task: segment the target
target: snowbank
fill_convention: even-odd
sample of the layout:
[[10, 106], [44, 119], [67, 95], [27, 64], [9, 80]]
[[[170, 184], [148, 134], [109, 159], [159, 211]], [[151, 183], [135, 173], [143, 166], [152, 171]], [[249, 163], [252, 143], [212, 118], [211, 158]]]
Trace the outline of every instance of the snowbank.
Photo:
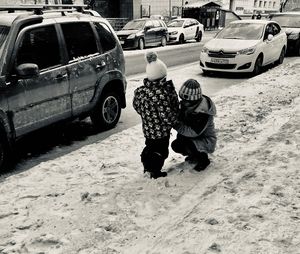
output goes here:
[[[274, 68], [261, 75], [222, 91], [213, 98], [218, 110], [216, 125], [218, 132], [218, 146], [211, 158], [212, 162], [208, 169], [199, 173], [192, 170], [192, 166], [185, 162], [183, 157], [170, 151], [170, 155], [164, 167], [168, 174], [167, 178], [153, 180], [143, 177], [139, 155], [144, 141], [140, 124], [134, 127], [112, 136], [101, 142], [91, 144], [55, 159], [45, 160], [28, 170], [1, 179], [0, 188], [0, 253], [72, 253], [85, 254], [120, 253], [162, 253], [190, 254], [209, 253], [290, 253], [295, 254], [300, 253], [300, 176], [299, 172], [300, 124], [300, 90], [299, 86], [300, 72], [300, 59], [296, 58], [291, 63]], [[184, 75], [185, 71], [183, 67], [178, 75]], [[132, 89], [129, 82], [128, 89]]]

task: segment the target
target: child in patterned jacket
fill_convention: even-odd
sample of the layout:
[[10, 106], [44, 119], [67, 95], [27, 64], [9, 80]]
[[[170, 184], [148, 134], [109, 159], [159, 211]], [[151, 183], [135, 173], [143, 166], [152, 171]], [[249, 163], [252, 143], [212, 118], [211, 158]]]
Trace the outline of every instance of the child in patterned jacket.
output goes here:
[[179, 111], [179, 103], [177, 94], [172, 80], [167, 80], [167, 67], [157, 56], [156, 52], [148, 52], [145, 57], [147, 62], [146, 70], [147, 78], [144, 79], [144, 84], [136, 89], [134, 93], [133, 103], [133, 107], [141, 117], [143, 132], [145, 139], [145, 146], [141, 154], [141, 161], [144, 167], [144, 173], [149, 172], [151, 178], [163, 177], [167, 176], [167, 172], [161, 172], [165, 160], [169, 154], [168, 146], [169, 147], [170, 134], [172, 127], [176, 124]]

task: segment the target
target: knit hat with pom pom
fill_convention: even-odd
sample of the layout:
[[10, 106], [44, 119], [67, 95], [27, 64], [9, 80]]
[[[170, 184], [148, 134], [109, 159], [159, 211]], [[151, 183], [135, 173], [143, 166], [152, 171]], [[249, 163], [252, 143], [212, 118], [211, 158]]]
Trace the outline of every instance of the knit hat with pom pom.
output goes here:
[[151, 81], [158, 80], [162, 79], [162, 78], [166, 77], [167, 73], [167, 68], [165, 64], [160, 60], [155, 52], [151, 51], [146, 53], [145, 58], [147, 62], [146, 69], [147, 78]]

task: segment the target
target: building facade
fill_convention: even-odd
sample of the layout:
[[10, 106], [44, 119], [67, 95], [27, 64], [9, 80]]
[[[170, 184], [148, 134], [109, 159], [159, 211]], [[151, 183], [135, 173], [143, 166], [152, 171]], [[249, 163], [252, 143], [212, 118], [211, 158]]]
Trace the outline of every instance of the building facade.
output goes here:
[[0, 5], [12, 5], [29, 4], [83, 4], [83, 0], [0, 0]]
[[[280, 0], [234, 0], [230, 1], [228, 0], [224, 0], [223, 3], [223, 8], [228, 9], [230, 9], [239, 15], [252, 15], [253, 13], [257, 13], [268, 14], [274, 12], [276, 12], [280, 10], [281, 2]], [[231, 6], [230, 8], [230, 4], [231, 2]]]
[[290, 11], [295, 10], [300, 11], [300, 0], [286, 0], [282, 2], [282, 11]]
[[143, 10], [148, 10], [148, 14], [153, 15], [172, 16], [181, 16], [182, 11], [182, 7], [184, 6], [185, 1], [181, 0], [142, 0], [142, 2], [141, 2]]

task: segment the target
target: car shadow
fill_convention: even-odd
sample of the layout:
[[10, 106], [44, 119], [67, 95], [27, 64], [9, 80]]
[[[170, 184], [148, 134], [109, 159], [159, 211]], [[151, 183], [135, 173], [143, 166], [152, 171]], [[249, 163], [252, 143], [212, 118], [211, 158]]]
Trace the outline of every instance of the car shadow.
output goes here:
[[76, 120], [72, 122], [56, 124], [56, 125], [47, 127], [31, 133], [18, 140], [15, 144], [12, 157], [8, 167], [0, 173], [1, 178], [0, 182], [10, 175], [17, 174], [25, 171], [29, 169], [43, 161], [45, 161], [59, 157], [78, 149], [86, 145], [96, 142], [105, 138], [118, 131], [117, 128], [111, 130], [100, 132], [94, 128], [94, 126], [89, 118], [84, 120]]

